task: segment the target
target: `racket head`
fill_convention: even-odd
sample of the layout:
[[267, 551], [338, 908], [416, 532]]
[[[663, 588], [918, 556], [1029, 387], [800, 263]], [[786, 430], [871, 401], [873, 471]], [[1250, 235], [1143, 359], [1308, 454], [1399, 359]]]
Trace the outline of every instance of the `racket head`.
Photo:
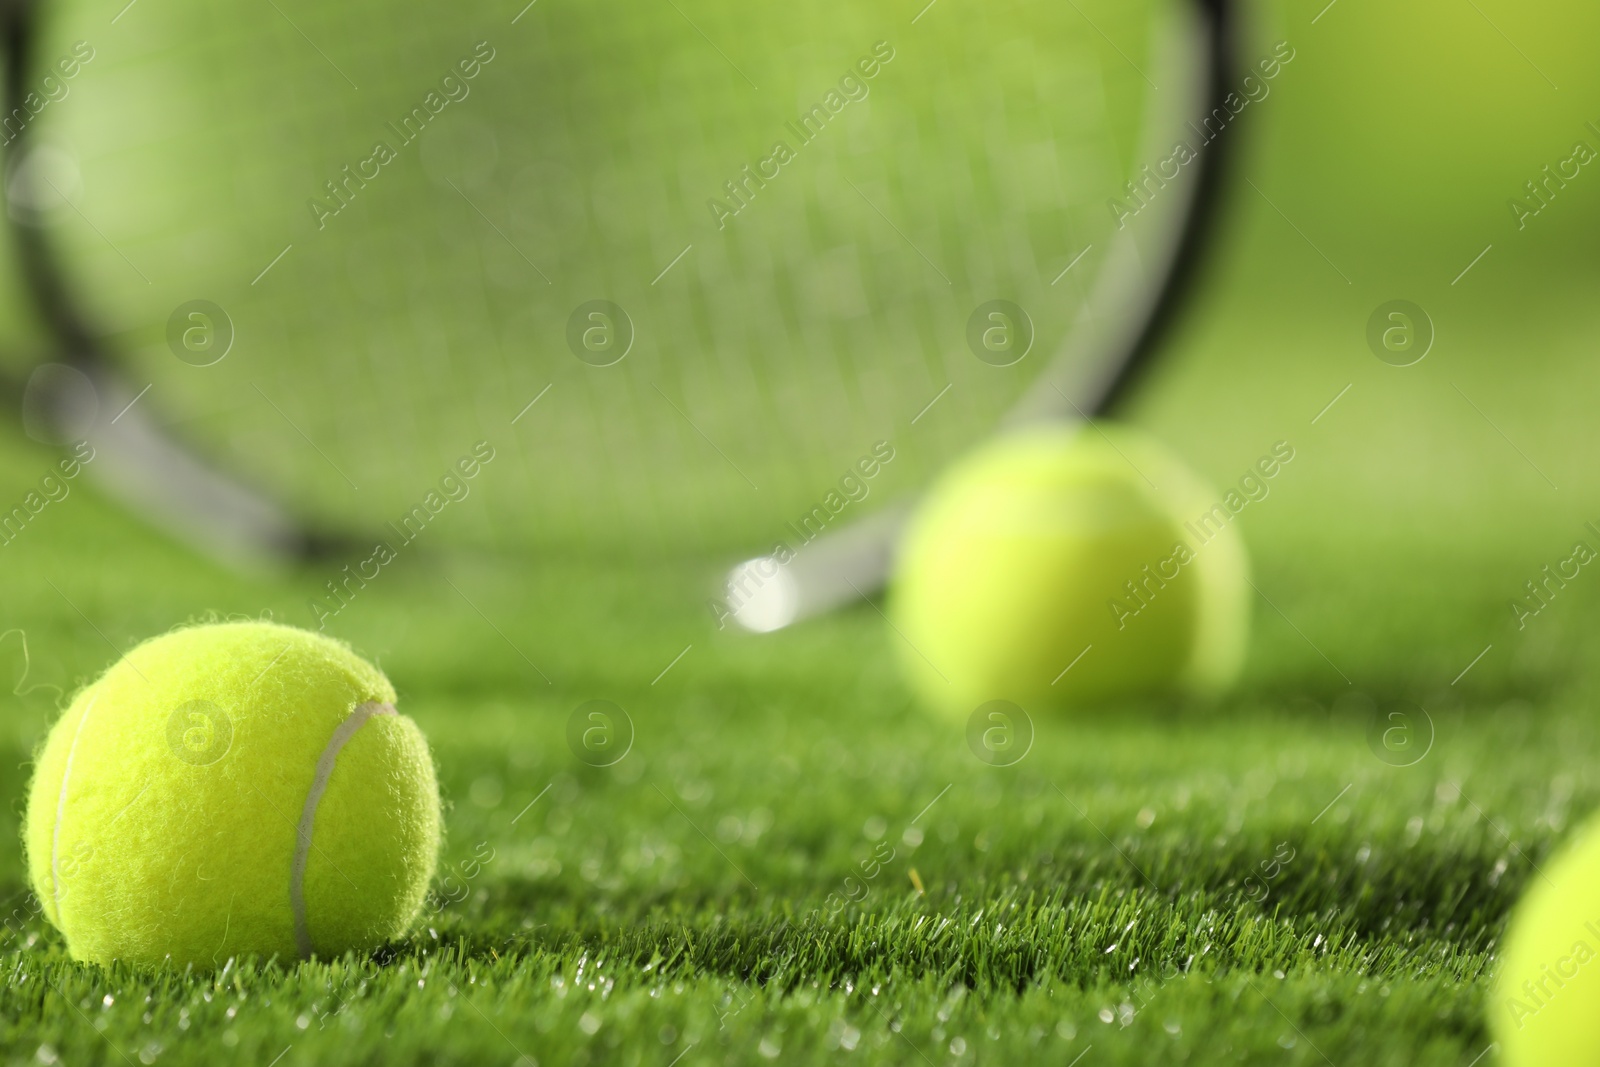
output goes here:
[[1126, 182], [1188, 110], [1194, 87], [1172, 72], [1172, 47], [1191, 48], [1193, 4], [1169, 1], [941, 5], [893, 18], [841, 2], [765, 9], [699, 0], [637, 10], [599, 4], [485, 16], [416, 6], [272, 4], [226, 12], [193, 2], [151, 9], [89, 0], [41, 9], [31, 65], [50, 100], [27, 124], [8, 188], [11, 214], [48, 250], [85, 346], [112, 353], [169, 429], [330, 527], [380, 529], [435, 492], [482, 440], [500, 457], [483, 501], [435, 536], [578, 552], [714, 553], [777, 539], [807, 516], [860, 518], [925, 480], [1040, 389], [1044, 366], [1082, 326], [1128, 222]]

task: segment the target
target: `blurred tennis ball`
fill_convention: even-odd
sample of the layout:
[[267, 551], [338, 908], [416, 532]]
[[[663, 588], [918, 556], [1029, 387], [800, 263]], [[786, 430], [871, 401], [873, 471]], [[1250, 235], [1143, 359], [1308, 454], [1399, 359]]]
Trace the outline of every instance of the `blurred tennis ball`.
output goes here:
[[331, 638], [274, 624], [253, 622], [191, 627], [145, 641], [80, 693], [52, 730], [37, 760], [24, 829], [30, 879], [47, 918], [64, 933], [74, 959], [210, 966], [239, 954], [292, 959], [368, 950], [403, 934], [420, 909], [435, 863], [440, 831], [439, 795], [426, 741], [412, 721], [395, 713], [395, 691], [380, 671]]
[[962, 716], [991, 700], [1010, 700], [1027, 709], [1071, 709], [1116, 698], [1214, 691], [1233, 681], [1242, 662], [1248, 627], [1248, 565], [1243, 543], [1216, 495], [1161, 446], [1123, 426], [1034, 427], [999, 438], [952, 467], [924, 500], [903, 541], [891, 594], [891, 613], [909, 678], [930, 704]]
[[1495, 990], [1489, 1012], [1491, 1028], [1500, 1047], [1499, 1062], [1509, 1067], [1542, 1067], [1553, 1064], [1580, 1067], [1600, 1065], [1600, 925], [1600, 820], [1591, 820], [1543, 874], [1530, 879], [1530, 888], [1515, 910], [1500, 958]]

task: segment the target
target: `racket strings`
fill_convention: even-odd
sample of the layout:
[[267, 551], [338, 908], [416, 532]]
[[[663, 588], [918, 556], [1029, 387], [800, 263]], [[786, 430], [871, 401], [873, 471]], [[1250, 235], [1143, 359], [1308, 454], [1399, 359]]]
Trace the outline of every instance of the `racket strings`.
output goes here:
[[[162, 405], [191, 416], [208, 446], [296, 497], [304, 511], [350, 525], [405, 508], [478, 439], [519, 456], [494, 470], [493, 523], [527, 542], [722, 546], [757, 539], [815, 502], [878, 440], [907, 441], [888, 473], [912, 486], [994, 426], [1074, 319], [1111, 228], [1104, 197], [1125, 177], [1148, 87], [1100, 37], [1097, 25], [1137, 54], [1163, 4], [1093, 6], [1094, 26], [1075, 10], [1021, 2], [970, 12], [938, 12], [890, 34], [879, 14], [837, 5], [773, 15], [689, 2], [616, 20], [600, 5], [527, 17], [522, 39], [489, 34], [496, 55], [449, 97], [440, 75], [480, 39], [445, 13], [372, 23], [373, 7], [335, 16], [285, 4], [285, 17], [152, 15], [140, 48], [106, 49], [50, 132], [73, 146], [84, 180], [80, 219], [62, 215], [56, 243], [106, 331], [150, 337], [129, 354]], [[238, 331], [237, 351], [202, 374], [177, 362], [149, 325], [196, 296], [222, 303]], [[974, 307], [997, 296], [1025, 303], [1037, 333], [1035, 363], [1000, 369], [980, 363], [963, 341]], [[568, 349], [568, 317], [594, 298], [622, 306], [632, 346], [615, 366], [591, 366]], [[432, 91], [448, 101], [409, 142], [392, 125]], [[60, 39], [103, 4], [83, 4], [61, 18]], [[381, 140], [397, 157], [376, 169], [363, 165]], [[488, 527], [463, 513], [454, 535], [482, 535]], [[195, 129], [217, 131], [204, 153], [194, 152]], [[175, 116], [180, 132], [139, 115]], [[1081, 252], [1070, 278], [1055, 274]]]

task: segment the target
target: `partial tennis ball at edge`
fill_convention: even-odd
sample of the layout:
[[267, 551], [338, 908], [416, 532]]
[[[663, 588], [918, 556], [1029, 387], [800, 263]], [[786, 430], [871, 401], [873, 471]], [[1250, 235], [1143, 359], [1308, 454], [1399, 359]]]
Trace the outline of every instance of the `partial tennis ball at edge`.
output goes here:
[[434, 870], [440, 837], [440, 802], [433, 764], [420, 729], [395, 711], [396, 693], [385, 676], [339, 641], [264, 621], [188, 627], [145, 641], [76, 695], [37, 756], [24, 827], [29, 877], [45, 915], [65, 936], [71, 956], [81, 961], [216, 965], [241, 954], [292, 959], [368, 950], [405, 933], [419, 910]]
[[903, 664], [916, 689], [934, 706], [963, 717], [990, 700], [1010, 700], [1029, 710], [1076, 708], [1116, 698], [1219, 690], [1234, 679], [1242, 663], [1248, 628], [1248, 563], [1242, 540], [1221, 500], [1159, 444], [1122, 426], [1049, 426], [1027, 428], [994, 440], [951, 468], [923, 501], [902, 542], [891, 591], [891, 615]]
[[1510, 1067], [1597, 1067], [1600, 1063], [1600, 818], [1586, 824], [1559, 856], [1529, 878], [1526, 895], [1516, 908], [1499, 955], [1495, 985], [1489, 1005], [1489, 1026], [1500, 1048], [1498, 1062]]

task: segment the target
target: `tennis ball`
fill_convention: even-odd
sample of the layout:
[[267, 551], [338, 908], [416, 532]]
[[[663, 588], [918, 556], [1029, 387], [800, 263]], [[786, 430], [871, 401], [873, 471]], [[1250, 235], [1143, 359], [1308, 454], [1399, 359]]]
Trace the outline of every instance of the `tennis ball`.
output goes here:
[[72, 957], [84, 961], [214, 965], [238, 955], [303, 959], [366, 950], [403, 934], [418, 912], [435, 866], [440, 836], [440, 799], [427, 743], [413, 722], [395, 713], [395, 691], [382, 673], [334, 639], [265, 622], [233, 622], [178, 630], [140, 644], [75, 697], [38, 754], [23, 828], [30, 880], [47, 918], [65, 935]]
[[1530, 879], [1528, 892], [1515, 909], [1498, 963], [1495, 987], [1489, 1010], [1491, 1028], [1500, 1047], [1498, 1062], [1509, 1067], [1543, 1067], [1557, 1063], [1566, 1067], [1595, 1067], [1600, 1064], [1600, 820], [1591, 820], [1557, 858]]
[[933, 488], [909, 523], [897, 561], [889, 608], [904, 666], [915, 688], [934, 706], [964, 717], [991, 700], [1010, 700], [1026, 709], [1075, 708], [1114, 698], [1218, 690], [1233, 679], [1242, 663], [1248, 625], [1248, 564], [1242, 541], [1219, 498], [1155, 442], [1122, 427], [1049, 425], [1026, 428], [994, 440], [952, 467]]

